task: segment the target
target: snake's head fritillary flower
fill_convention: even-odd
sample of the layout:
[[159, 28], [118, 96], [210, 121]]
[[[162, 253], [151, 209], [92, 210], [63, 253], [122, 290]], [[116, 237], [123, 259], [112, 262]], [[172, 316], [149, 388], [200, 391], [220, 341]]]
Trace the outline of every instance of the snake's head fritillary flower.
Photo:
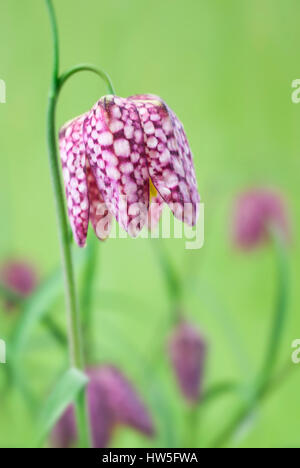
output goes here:
[[130, 382], [119, 370], [112, 366], [104, 366], [101, 368], [90, 369], [91, 378], [97, 380], [102, 387], [107, 396], [107, 404], [113, 417], [117, 424], [128, 426], [150, 437], [154, 435], [154, 427], [149, 413]]
[[181, 321], [172, 332], [169, 338], [168, 347], [169, 357], [181, 391], [186, 400], [191, 403], [197, 403], [197, 402], [201, 396], [205, 357], [206, 355], [206, 344], [201, 334], [193, 324], [185, 321]]
[[[121, 425], [130, 427], [149, 437], [154, 435], [154, 430], [151, 418], [147, 410], [131, 384], [125, 376], [118, 370], [112, 366], [102, 366], [90, 368], [86, 371], [90, 379], [87, 389], [88, 410], [90, 419], [92, 440], [94, 448], [104, 448], [109, 444], [113, 432], [116, 427]], [[61, 447], [68, 448], [76, 444], [77, 436], [74, 409], [71, 405], [66, 411], [55, 427], [52, 434], [52, 442], [55, 447]]]
[[75, 415], [73, 406], [69, 406], [57, 423], [54, 428], [51, 435], [51, 443], [53, 447], [58, 448], [70, 448], [76, 444], [77, 438], [77, 433]]
[[90, 111], [66, 124], [60, 132], [60, 148], [69, 217], [75, 240], [80, 247], [85, 245], [89, 221], [90, 220], [99, 239], [105, 239], [109, 234], [113, 216], [132, 237], [136, 237], [143, 227], [153, 215], [153, 225], [159, 218], [163, 203], [167, 203], [178, 219], [192, 226], [197, 222], [199, 198], [192, 155], [182, 124], [174, 113], [161, 98], [153, 95], [138, 95], [126, 98], [109, 95], [101, 98]]
[[[19, 260], [8, 260], [2, 264], [0, 268], [0, 281], [3, 285], [5, 287], [22, 298], [26, 298], [28, 296], [34, 291], [37, 286], [38, 281], [37, 274], [35, 270], [32, 265], [28, 262]], [[14, 306], [12, 299], [9, 299], [6, 304], [9, 309]]]
[[237, 247], [245, 250], [249, 250], [269, 240], [269, 228], [275, 228], [285, 240], [289, 240], [289, 221], [286, 207], [282, 196], [275, 191], [263, 188], [255, 188], [241, 193], [237, 198], [234, 210], [233, 229], [233, 234], [234, 242]]

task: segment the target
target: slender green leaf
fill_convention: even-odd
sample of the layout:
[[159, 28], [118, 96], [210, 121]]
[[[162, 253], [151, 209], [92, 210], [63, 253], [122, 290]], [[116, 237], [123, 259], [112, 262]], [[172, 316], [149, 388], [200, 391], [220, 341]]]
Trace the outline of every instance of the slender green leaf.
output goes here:
[[[7, 359], [10, 369], [10, 376], [16, 386], [24, 396], [28, 402], [30, 409], [33, 411], [36, 405], [34, 401], [35, 399], [31, 394], [31, 390], [29, 389], [25, 373], [25, 369], [21, 362], [26, 350], [26, 346], [29, 342], [30, 336], [37, 324], [44, 319], [55, 302], [62, 293], [63, 287], [63, 275], [60, 267], [55, 272], [50, 275], [39, 287], [22, 305], [19, 316], [19, 320], [9, 341], [7, 352]], [[86, 254], [83, 250], [74, 254], [75, 265], [79, 268], [84, 263]]]
[[220, 326], [221, 326], [231, 348], [234, 356], [237, 361], [242, 372], [248, 376], [251, 368], [252, 367], [245, 347], [229, 312], [217, 295], [216, 291], [213, 290], [207, 282], [203, 281], [190, 284], [186, 283], [186, 288], [193, 293], [195, 298], [199, 301], [212, 312]]
[[60, 329], [60, 328], [53, 319], [50, 315], [46, 315], [43, 319], [42, 322], [46, 329], [51, 332], [52, 337], [56, 340], [56, 342], [62, 346], [64, 348], [67, 344], [67, 337], [65, 332]]
[[17, 293], [0, 282], [0, 296], [7, 300], [8, 302], [12, 301], [14, 303], [18, 303], [22, 301], [22, 297]]
[[205, 405], [224, 395], [229, 394], [235, 392], [241, 391], [241, 385], [234, 381], [223, 381], [225, 382], [220, 382], [213, 385], [208, 389], [207, 389], [199, 403], [199, 407], [203, 408], [203, 405]]
[[54, 389], [48, 398], [41, 412], [38, 425], [38, 441], [40, 446], [44, 442], [49, 433], [66, 409], [74, 400], [81, 390], [85, 387], [88, 382], [88, 377], [82, 372], [75, 368], [71, 368], [61, 376]]
[[[45, 316], [62, 292], [63, 286], [63, 276], [61, 268], [59, 268], [43, 282], [33, 295], [28, 298], [25, 302], [20, 313], [20, 318], [10, 342], [9, 350], [10, 360], [16, 362], [21, 355], [28, 342], [31, 333], [35, 327]], [[82, 265], [84, 256], [80, 254], [81, 255], [76, 256], [76, 264]]]
[[7, 360], [9, 364], [11, 377], [16, 385], [24, 396], [30, 403], [30, 408], [34, 408], [30, 401], [33, 399], [29, 399], [25, 396], [30, 393], [28, 387], [25, 376], [24, 366], [21, 365], [21, 359], [25, 352], [25, 347], [32, 331], [38, 322], [43, 318], [55, 301], [61, 292], [62, 288], [62, 274], [61, 269], [59, 269], [42, 283], [32, 296], [25, 301], [21, 308], [19, 320], [9, 341], [7, 352], [8, 357]]
[[138, 372], [142, 381], [143, 381], [147, 390], [149, 400], [155, 409], [161, 423], [164, 437], [164, 446], [174, 448], [178, 447], [177, 433], [173, 415], [169, 403], [168, 399], [159, 377], [155, 366], [158, 362], [153, 362], [142, 352], [136, 347], [132, 340], [116, 322], [111, 321], [110, 316], [104, 317], [105, 323], [105, 328], [109, 330], [109, 335], [116, 338], [109, 341], [114, 343], [114, 352], [118, 346], [120, 354], [127, 357], [128, 361], [133, 365]]
[[61, 292], [63, 286], [62, 285], [63, 281], [61, 269], [59, 269], [41, 285], [34, 295], [25, 302], [20, 314], [20, 318], [11, 341], [11, 349], [13, 353], [19, 353], [25, 346], [29, 338], [31, 331], [53, 304]]

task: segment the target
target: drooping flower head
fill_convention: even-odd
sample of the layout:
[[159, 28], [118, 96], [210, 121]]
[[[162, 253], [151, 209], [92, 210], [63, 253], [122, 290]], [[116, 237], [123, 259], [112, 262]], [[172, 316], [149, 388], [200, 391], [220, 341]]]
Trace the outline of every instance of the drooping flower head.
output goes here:
[[[22, 298], [25, 298], [31, 294], [37, 286], [38, 281], [37, 274], [34, 268], [28, 262], [17, 260], [8, 260], [0, 266], [0, 281], [4, 287], [16, 294]], [[12, 299], [10, 299], [6, 304], [9, 309], [14, 305]]]
[[169, 355], [173, 369], [183, 396], [191, 403], [197, 403], [197, 402], [201, 396], [204, 366], [206, 351], [206, 344], [201, 334], [193, 324], [185, 321], [181, 321], [172, 332], [169, 338], [168, 345], [168, 349]]
[[276, 228], [281, 234], [283, 238], [289, 239], [289, 223], [287, 209], [283, 200], [280, 194], [274, 191], [263, 188], [255, 188], [241, 193], [237, 199], [234, 210], [233, 225], [233, 237], [235, 245], [239, 248], [246, 250], [253, 248], [269, 240], [269, 228]]
[[[140, 95], [124, 98], [109, 95], [101, 98], [90, 111], [66, 124], [60, 132], [60, 148], [69, 217], [75, 240], [80, 247], [85, 245], [89, 221], [90, 220], [99, 239], [105, 239], [109, 234], [113, 217], [115, 217], [122, 227], [133, 237], [137, 236], [153, 212], [155, 223], [159, 217], [164, 202], [168, 204], [176, 217], [190, 225], [196, 225], [199, 199], [192, 155], [182, 124], [171, 109], [159, 97], [152, 95]], [[155, 203], [156, 209], [150, 207]]]
[[[130, 427], [145, 435], [150, 437], [154, 435], [154, 428], [150, 415], [131, 384], [121, 372], [112, 366], [102, 366], [90, 368], [86, 371], [90, 379], [87, 389], [88, 410], [90, 419], [92, 440], [94, 448], [104, 448], [109, 444], [113, 432], [116, 427], [121, 425]], [[66, 411], [55, 427], [52, 434], [52, 442], [55, 447], [68, 448], [76, 444], [77, 434], [74, 409], [72, 405]]]

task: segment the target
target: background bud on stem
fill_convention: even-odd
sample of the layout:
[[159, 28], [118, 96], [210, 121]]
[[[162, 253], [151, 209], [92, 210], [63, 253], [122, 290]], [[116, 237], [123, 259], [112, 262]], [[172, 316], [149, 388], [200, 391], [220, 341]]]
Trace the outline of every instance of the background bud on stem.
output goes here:
[[183, 396], [191, 403], [196, 403], [201, 396], [204, 365], [206, 353], [206, 344], [201, 334], [193, 324], [186, 321], [180, 321], [170, 335], [168, 343], [168, 349], [170, 360]]
[[[37, 286], [38, 282], [37, 274], [35, 270], [32, 265], [28, 262], [17, 260], [8, 260], [4, 262], [0, 268], [0, 283], [6, 288], [22, 298], [26, 298], [34, 291]], [[5, 303], [7, 309], [10, 309], [16, 305], [11, 297]]]
[[261, 244], [269, 240], [269, 234], [268, 230], [273, 226], [281, 234], [284, 239], [288, 240], [290, 236], [289, 220], [285, 203], [282, 197], [278, 192], [263, 188], [256, 188], [240, 193], [236, 200], [233, 215], [233, 240], [236, 247], [241, 249], [248, 250], [252, 249]]
[[[88, 408], [91, 426], [93, 448], [101, 448], [105, 447], [109, 444], [113, 432], [116, 427], [121, 425], [130, 427], [143, 434], [149, 437], [154, 436], [154, 428], [150, 415], [135, 390], [127, 379], [119, 370], [112, 366], [101, 366], [87, 369], [87, 374], [90, 378], [87, 390]], [[77, 443], [77, 435], [74, 411], [73, 407], [69, 407], [56, 425], [52, 434], [52, 443], [55, 447], [64, 448], [68, 448]]]

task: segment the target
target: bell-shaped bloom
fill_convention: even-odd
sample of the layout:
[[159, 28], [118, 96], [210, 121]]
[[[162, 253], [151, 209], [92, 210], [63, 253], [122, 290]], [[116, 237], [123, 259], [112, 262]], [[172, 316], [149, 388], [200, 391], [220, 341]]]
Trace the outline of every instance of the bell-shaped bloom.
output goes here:
[[[37, 274], [34, 268], [27, 262], [19, 260], [8, 260], [0, 266], [0, 283], [6, 288], [17, 295], [21, 298], [25, 298], [33, 292], [37, 286], [38, 281]], [[9, 308], [13, 307], [13, 300], [10, 298], [6, 303], [7, 307]]]
[[[109, 234], [113, 216], [122, 226], [133, 238], [138, 234], [154, 212], [154, 224], [159, 218], [163, 203], [167, 203], [176, 217], [190, 225], [195, 225], [197, 220], [199, 199], [192, 155], [182, 124], [174, 113], [159, 97], [152, 95], [140, 95], [124, 98], [109, 95], [101, 98], [90, 111], [66, 124], [60, 132], [60, 149], [69, 218], [75, 239], [79, 246], [85, 245], [89, 221], [90, 220], [99, 239], [105, 239]], [[151, 210], [151, 204], [155, 204], [156, 208]]]
[[256, 188], [244, 192], [239, 195], [235, 203], [233, 221], [233, 237], [234, 243], [237, 247], [245, 250], [249, 250], [269, 240], [270, 229], [276, 229], [284, 239], [289, 240], [289, 219], [286, 206], [282, 197], [279, 193], [268, 189], [260, 188]]
[[[111, 439], [113, 431], [116, 427], [121, 425], [130, 427], [143, 434], [150, 437], [154, 435], [154, 428], [150, 415], [132, 385], [120, 371], [111, 366], [92, 367], [86, 371], [90, 379], [87, 389], [87, 393], [88, 409], [91, 427], [92, 444], [94, 448], [102, 448], [107, 447]], [[77, 436], [74, 408], [70, 406], [63, 415], [55, 427], [52, 434], [52, 442], [55, 447], [62, 448], [68, 448], [76, 444]]]
[[201, 397], [205, 359], [206, 355], [206, 344], [201, 334], [193, 324], [185, 321], [181, 321], [172, 332], [169, 338], [168, 345], [168, 350], [169, 356], [178, 384], [183, 395], [189, 403], [197, 403]]

